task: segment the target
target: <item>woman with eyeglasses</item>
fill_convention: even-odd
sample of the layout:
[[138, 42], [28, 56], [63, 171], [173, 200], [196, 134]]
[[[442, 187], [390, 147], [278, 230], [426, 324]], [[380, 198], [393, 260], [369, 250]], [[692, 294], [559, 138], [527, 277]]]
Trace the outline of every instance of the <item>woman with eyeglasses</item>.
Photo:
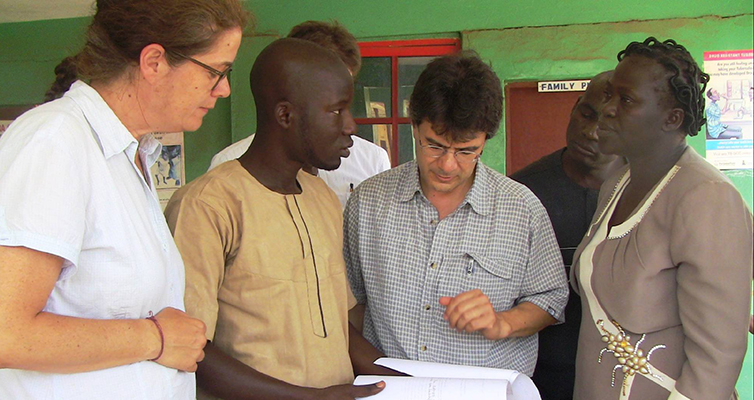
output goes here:
[[218, 98], [229, 96], [230, 88], [226, 77], [235, 58], [248, 15], [238, 0], [97, 0], [97, 10], [87, 31], [84, 49], [55, 68], [58, 77], [47, 97], [62, 97], [31, 110], [18, 118], [0, 138], [0, 361], [0, 399], [194, 399], [196, 363], [202, 360], [205, 340], [203, 323], [183, 313], [184, 266], [161, 212], [149, 168], [159, 156], [161, 147], [151, 132], [195, 131]]

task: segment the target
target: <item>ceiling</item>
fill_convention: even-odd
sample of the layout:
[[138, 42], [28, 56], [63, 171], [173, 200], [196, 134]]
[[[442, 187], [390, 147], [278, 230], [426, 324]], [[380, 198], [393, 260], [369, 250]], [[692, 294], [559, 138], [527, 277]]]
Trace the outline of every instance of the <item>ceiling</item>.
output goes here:
[[0, 0], [0, 23], [54, 19], [80, 17], [93, 14], [93, 5], [96, 0]]

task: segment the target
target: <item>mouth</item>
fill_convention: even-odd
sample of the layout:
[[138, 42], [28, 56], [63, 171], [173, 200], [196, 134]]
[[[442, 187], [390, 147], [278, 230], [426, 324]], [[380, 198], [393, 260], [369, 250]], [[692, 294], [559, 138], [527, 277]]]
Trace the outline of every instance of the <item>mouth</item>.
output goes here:
[[593, 149], [592, 147], [586, 146], [576, 142], [572, 142], [573, 151], [574, 150], [586, 156], [594, 156], [597, 154], [597, 150]]
[[455, 178], [452, 176], [447, 176], [434, 173], [435, 176], [438, 181], [442, 183], [446, 183], [450, 182]]
[[342, 147], [340, 151], [341, 157], [345, 158], [349, 156], [350, 154], [350, 149], [354, 144], [354, 142], [352, 138], [348, 137], [348, 143], [343, 147]]

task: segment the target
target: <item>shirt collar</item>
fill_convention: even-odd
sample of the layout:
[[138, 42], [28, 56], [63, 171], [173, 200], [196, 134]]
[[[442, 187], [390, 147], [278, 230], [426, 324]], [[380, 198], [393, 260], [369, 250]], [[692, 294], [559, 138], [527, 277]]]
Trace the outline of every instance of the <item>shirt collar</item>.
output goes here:
[[422, 193], [419, 181], [418, 166], [415, 160], [413, 160], [406, 163], [405, 167], [398, 186], [398, 200], [402, 202], [406, 202], [414, 198], [417, 193]]
[[87, 84], [81, 81], [75, 81], [64, 96], [71, 98], [82, 110], [85, 117], [89, 123], [97, 140], [100, 144], [105, 158], [109, 158], [124, 151], [130, 145], [138, 142], [111, 109], [97, 91]]
[[489, 168], [480, 161], [477, 162], [474, 181], [471, 188], [467, 194], [464, 202], [469, 203], [475, 212], [481, 215], [487, 215], [491, 213], [491, 201], [489, 201]]
[[162, 145], [158, 140], [154, 138], [153, 134], [149, 134], [142, 137], [140, 141], [139, 147], [139, 151], [145, 155], [144, 159], [146, 160], [147, 167], [151, 167], [157, 160], [161, 153], [162, 149]]
[[[486, 201], [489, 191], [489, 170], [481, 161], [477, 161], [474, 179], [472, 186], [459, 208], [468, 203], [476, 213], [483, 215], [488, 215], [491, 211], [490, 201]], [[406, 202], [414, 198], [418, 193], [423, 196], [419, 179], [419, 171], [415, 159], [406, 164], [399, 183], [397, 196], [399, 201]]]

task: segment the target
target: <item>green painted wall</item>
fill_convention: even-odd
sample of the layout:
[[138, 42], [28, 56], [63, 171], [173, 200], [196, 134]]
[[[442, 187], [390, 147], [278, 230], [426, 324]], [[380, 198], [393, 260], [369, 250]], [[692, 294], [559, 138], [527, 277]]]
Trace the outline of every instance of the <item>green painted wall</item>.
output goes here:
[[322, 0], [288, 0], [284, 1], [253, 0], [246, 2], [258, 17], [258, 32], [284, 34], [293, 26], [305, 20], [337, 19], [351, 30], [359, 38], [480, 30], [494, 30], [516, 27], [551, 26], [637, 20], [649, 20], [675, 18], [690, 18], [708, 15], [729, 16], [753, 13], [754, 7], [750, 0], [665, 0], [651, 3], [644, 0], [529, 0], [525, 1], [495, 0], [473, 0], [469, 1], [451, 0], [419, 1], [383, 0], [379, 2]]
[[[246, 1], [257, 18], [257, 32], [245, 38], [233, 75], [231, 99], [218, 102], [217, 108], [208, 114], [200, 131], [186, 134], [187, 178], [191, 180], [205, 171], [213, 154], [229, 144], [247, 136], [254, 130], [254, 108], [248, 86], [248, 74], [256, 54], [270, 41], [289, 30], [295, 24], [308, 19], [337, 19], [362, 40], [389, 38], [452, 36], [464, 31], [464, 47], [476, 49], [494, 64], [504, 81], [560, 76], [587, 76], [600, 68], [608, 68], [613, 53], [624, 44], [624, 24], [598, 24], [603, 22], [708, 16], [744, 16], [739, 19], [749, 21], [749, 31], [737, 38], [736, 43], [747, 41], [751, 49], [751, 16], [754, 6], [747, 0], [711, 2], [700, 0], [669, 0], [647, 7], [643, 0], [605, 1], [589, 0], [576, 3], [553, 0], [533, 0], [525, 2], [501, 2], [497, 0], [414, 2], [385, 0], [376, 7], [373, 3], [355, 2], [293, 0], [283, 1]], [[89, 18], [77, 18], [48, 21], [0, 24], [0, 105], [11, 105], [39, 103], [53, 78], [53, 68], [63, 57], [75, 53], [83, 42], [82, 36]], [[515, 72], [501, 69], [510, 58], [501, 57], [502, 51], [511, 49], [521, 57], [537, 57], [553, 48], [548, 38], [566, 32], [583, 34], [591, 29], [606, 29], [613, 33], [612, 43], [602, 42], [601, 60], [596, 58], [590, 63], [569, 61], [564, 57], [561, 63], [550, 65], [546, 75], [515, 78]], [[647, 30], [661, 37], [667, 31], [685, 38], [696, 28], [693, 20], [658, 21]], [[702, 40], [706, 44], [729, 44], [733, 35], [727, 32], [729, 21], [721, 20], [719, 25], [700, 22], [704, 28], [719, 28], [722, 35], [708, 30], [705, 34], [718, 40]], [[583, 46], [600, 47], [575, 35], [564, 42], [576, 53], [588, 55]], [[485, 161], [502, 171], [504, 146], [485, 155]], [[750, 174], [735, 179], [751, 205]], [[509, 37], [518, 39], [512, 42], [498, 41]], [[521, 27], [546, 27], [539, 31], [533, 28], [513, 29]], [[559, 46], [560, 50], [570, 51], [568, 46]], [[699, 46], [698, 56], [707, 47]], [[635, 34], [631, 39], [639, 39], [643, 35]], [[606, 32], [601, 32], [595, 37], [602, 37]], [[520, 31], [529, 32], [524, 38]], [[505, 142], [501, 134], [498, 141]]]
[[[249, 135], [254, 130], [255, 112], [248, 84], [248, 74], [256, 55], [272, 40], [287, 33], [291, 27], [305, 20], [337, 19], [361, 40], [455, 36], [461, 33], [463, 47], [474, 50], [491, 63], [503, 82], [587, 78], [616, 65], [615, 55], [631, 40], [642, 40], [651, 34], [660, 38], [673, 38], [687, 46], [697, 60], [701, 61], [703, 51], [752, 49], [752, 16], [754, 6], [750, 0], [717, 1], [699, 0], [667, 0], [650, 4], [643, 0], [584, 0], [580, 1], [534, 0], [519, 2], [492, 0], [459, 1], [455, 0], [416, 1], [384, 0], [378, 4], [360, 1], [346, 2], [331, 0], [259, 0], [246, 3], [257, 17], [257, 30], [246, 34], [234, 68], [231, 83], [233, 93], [230, 99], [218, 102], [215, 110], [208, 114], [200, 131], [186, 134], [187, 179], [191, 180], [205, 172], [212, 155], [227, 145]], [[0, 24], [0, 106], [39, 103], [53, 79], [53, 68], [63, 57], [75, 53], [83, 42], [82, 37], [88, 18], [49, 21]], [[505, 132], [502, 126], [499, 134], [487, 146], [483, 161], [504, 173], [505, 157]], [[752, 384], [752, 343], [749, 335], [749, 351], [738, 387], [742, 399], [754, 399]], [[751, 208], [752, 204], [752, 171], [727, 172]], [[704, 155], [704, 139], [699, 135], [688, 142]]]
[[[463, 47], [477, 51], [483, 59], [488, 60], [504, 84], [519, 81], [573, 79], [588, 78], [602, 71], [614, 68], [617, 64], [616, 55], [631, 41], [641, 41], [652, 34], [660, 39], [672, 38], [685, 45], [700, 64], [704, 51], [752, 49], [752, 15], [725, 18], [713, 17], [651, 21], [636, 21], [628, 22], [496, 30], [472, 31], [463, 33]], [[500, 171], [505, 170], [505, 127], [502, 125], [499, 135], [491, 140], [486, 148], [483, 159], [487, 164]], [[740, 190], [750, 207], [752, 206], [752, 170], [727, 173]], [[701, 154], [705, 155], [705, 143], [704, 134], [689, 139], [689, 143]]]

